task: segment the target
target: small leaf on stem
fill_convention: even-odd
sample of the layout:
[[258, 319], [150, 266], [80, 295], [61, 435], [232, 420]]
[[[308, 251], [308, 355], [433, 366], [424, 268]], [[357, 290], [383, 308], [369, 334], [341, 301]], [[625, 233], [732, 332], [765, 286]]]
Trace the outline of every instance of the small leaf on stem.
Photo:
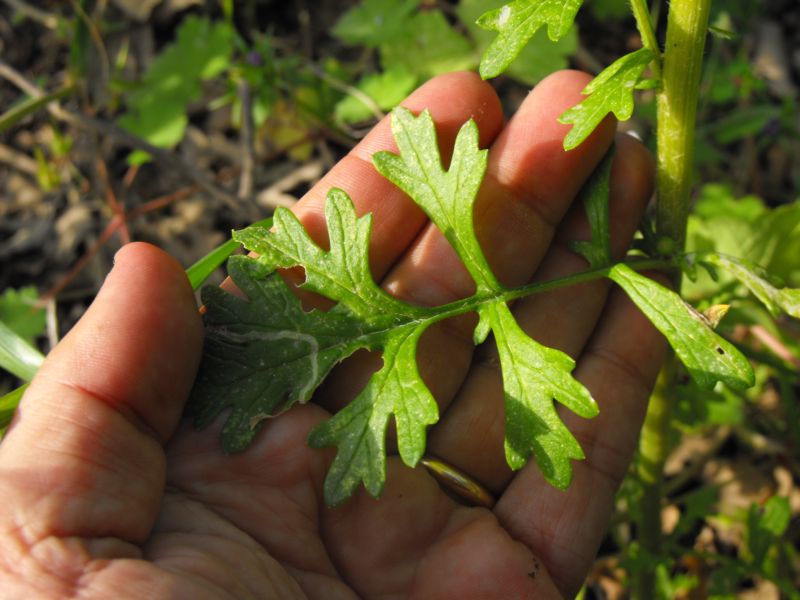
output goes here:
[[589, 97], [565, 112], [558, 118], [562, 124], [573, 124], [573, 127], [565, 137], [563, 146], [565, 150], [573, 149], [582, 143], [594, 130], [609, 113], [613, 112], [618, 120], [627, 120], [632, 116], [634, 105], [634, 91], [646, 67], [655, 57], [654, 53], [645, 47], [618, 59], [593, 79], [581, 92]]

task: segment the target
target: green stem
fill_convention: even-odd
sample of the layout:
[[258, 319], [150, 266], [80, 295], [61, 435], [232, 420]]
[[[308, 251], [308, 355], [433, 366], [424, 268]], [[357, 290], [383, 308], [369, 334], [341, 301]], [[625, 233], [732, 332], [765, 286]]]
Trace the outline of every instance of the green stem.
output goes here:
[[0, 115], [0, 134], [8, 129], [27, 116], [34, 113], [47, 105], [51, 102], [63, 99], [71, 95], [76, 91], [76, 87], [74, 83], [69, 83], [48, 94], [42, 96], [30, 98]]
[[639, 519], [637, 526], [639, 547], [644, 558], [643, 566], [634, 573], [632, 584], [632, 597], [638, 600], [647, 600], [655, 597], [655, 569], [649, 559], [660, 558], [662, 550], [662, 528], [661, 517], [663, 490], [663, 476], [664, 464], [669, 451], [668, 437], [671, 417], [671, 398], [677, 361], [673, 354], [668, 357], [660, 374], [654, 391], [649, 401], [648, 409], [640, 438], [639, 454], [636, 466], [636, 473], [642, 489], [642, 495], [639, 501]]
[[658, 80], [661, 76], [661, 51], [653, 27], [651, 15], [645, 0], [630, 0], [631, 7], [644, 47], [649, 49], [654, 53], [656, 58], [652, 62], [653, 76]]
[[[672, 0], [669, 9], [661, 88], [657, 100], [657, 184], [656, 231], [659, 237], [667, 241], [671, 253], [680, 253], [684, 249], [692, 179], [692, 164], [697, 103], [711, 0]], [[662, 543], [661, 513], [663, 492], [663, 468], [668, 454], [672, 401], [677, 360], [673, 354], [667, 359], [650, 402], [641, 438], [637, 472], [643, 489], [639, 507], [640, 519], [638, 526], [639, 546], [644, 556], [661, 559]], [[655, 575], [652, 568], [642, 568], [633, 578], [633, 597], [641, 600], [653, 598], [655, 593]], [[673, 280], [676, 288], [680, 288], [679, 271]]]
[[684, 245], [692, 178], [692, 164], [697, 103], [711, 0], [673, 0], [668, 14], [667, 35], [663, 65], [662, 87], [657, 99], [657, 179], [658, 199], [656, 219], [656, 228], [658, 236], [673, 239], [675, 252], [680, 252]]

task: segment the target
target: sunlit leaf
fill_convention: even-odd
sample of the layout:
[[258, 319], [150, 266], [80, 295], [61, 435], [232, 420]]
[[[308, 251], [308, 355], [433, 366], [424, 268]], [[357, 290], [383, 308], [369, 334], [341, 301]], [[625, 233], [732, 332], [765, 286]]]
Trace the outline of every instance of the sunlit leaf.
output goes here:
[[642, 48], [617, 60], [604, 70], [587, 85], [582, 92], [588, 98], [564, 112], [559, 119], [561, 123], [574, 125], [564, 139], [564, 149], [569, 150], [575, 148], [586, 139], [609, 113], [613, 113], [618, 120], [627, 120], [632, 116], [634, 105], [634, 91], [646, 67], [654, 58], [653, 52], [646, 48]]
[[611, 269], [609, 277], [622, 287], [628, 295], [653, 324], [667, 339], [697, 384], [710, 390], [719, 380], [735, 389], [744, 389], [754, 384], [754, 373], [748, 361], [734, 346], [714, 332], [703, 317], [684, 301], [677, 293], [634, 271], [624, 264], [617, 264]]
[[479, 26], [485, 29], [498, 32], [497, 36], [484, 53], [480, 66], [480, 73], [483, 78], [495, 77], [504, 71], [518, 55], [526, 44], [539, 28], [546, 25], [550, 39], [556, 41], [565, 36], [571, 28], [583, 0], [517, 0], [482, 15], [477, 22]]
[[44, 355], [4, 323], [0, 321], [0, 368], [5, 369], [24, 381], [30, 381], [44, 359]]
[[[508, 76], [522, 83], [533, 86], [550, 74], [569, 66], [569, 57], [576, 51], [578, 44], [578, 27], [574, 26], [556, 41], [550, 39], [545, 28], [541, 28], [530, 38], [504, 72]], [[461, 0], [456, 7], [456, 13], [474, 41], [476, 42], [478, 51], [482, 54], [496, 37], [493, 33], [482, 28], [476, 22], [481, 15], [502, 6], [504, 0]]]
[[[368, 255], [371, 216], [357, 217], [351, 200], [343, 191], [332, 189], [327, 196], [325, 211], [328, 233], [327, 250], [315, 243], [296, 217], [284, 208], [275, 212], [273, 230], [255, 226], [236, 233], [234, 239], [258, 254], [258, 258], [234, 257], [228, 262], [232, 279], [248, 299], [232, 296], [217, 288], [204, 289], [207, 334], [203, 362], [188, 408], [199, 426], [207, 425], [226, 409], [231, 409], [222, 432], [223, 448], [229, 452], [245, 449], [265, 420], [298, 402], [305, 402], [334, 365], [361, 348], [381, 352], [384, 365], [346, 408], [311, 432], [310, 443], [315, 446], [337, 445], [337, 454], [324, 486], [326, 502], [336, 505], [350, 496], [361, 483], [374, 496], [382, 491], [386, 474], [386, 430], [391, 417], [396, 424], [400, 457], [412, 467], [425, 452], [425, 429], [439, 418], [437, 406], [417, 371], [416, 350], [419, 337], [434, 321], [471, 309], [465, 305], [431, 308], [408, 305], [387, 294], [371, 278]], [[383, 152], [373, 156], [377, 169], [408, 193], [443, 231], [477, 282], [476, 307], [481, 317], [476, 339], [481, 342], [492, 331], [499, 347], [508, 411], [506, 450], [510, 465], [519, 469], [532, 454], [549, 481], [563, 488], [571, 480], [571, 460], [584, 454], [558, 417], [555, 400], [582, 416], [591, 418], [598, 410], [587, 390], [570, 375], [575, 362], [564, 353], [542, 346], [523, 334], [502, 297], [506, 290], [495, 279], [474, 234], [472, 208], [486, 165], [486, 151], [479, 148], [477, 126], [471, 120], [460, 129], [448, 169], [442, 165], [433, 121], [427, 111], [416, 117], [405, 109], [395, 109], [391, 123], [400, 155]], [[306, 277], [301, 287], [335, 301], [330, 311], [305, 310], [276, 269], [302, 267]]]
[[555, 408], [554, 399], [579, 415], [588, 418], [596, 416], [599, 411], [588, 390], [570, 375], [575, 366], [574, 360], [561, 351], [546, 347], [531, 339], [517, 324], [507, 306], [502, 303], [487, 306], [483, 312], [495, 335], [503, 376], [506, 418], [505, 455], [510, 468], [517, 470], [524, 466], [531, 455], [535, 456], [539, 468], [549, 483], [564, 490], [569, 484], [572, 476], [570, 459], [584, 459], [584, 454], [578, 443], [563, 423]]

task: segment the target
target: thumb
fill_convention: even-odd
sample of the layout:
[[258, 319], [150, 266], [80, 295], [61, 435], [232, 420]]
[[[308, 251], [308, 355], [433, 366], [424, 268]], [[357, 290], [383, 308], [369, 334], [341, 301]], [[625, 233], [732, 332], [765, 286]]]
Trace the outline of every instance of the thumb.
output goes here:
[[162, 445], [176, 428], [198, 364], [202, 343], [202, 329], [190, 286], [179, 264], [154, 246], [135, 242], [118, 251], [114, 266], [92, 306], [65, 339], [51, 352], [24, 395], [15, 419], [0, 447], [0, 535], [10, 535], [28, 549], [49, 537], [118, 538], [137, 545], [146, 539], [154, 521], [164, 487], [165, 459]]

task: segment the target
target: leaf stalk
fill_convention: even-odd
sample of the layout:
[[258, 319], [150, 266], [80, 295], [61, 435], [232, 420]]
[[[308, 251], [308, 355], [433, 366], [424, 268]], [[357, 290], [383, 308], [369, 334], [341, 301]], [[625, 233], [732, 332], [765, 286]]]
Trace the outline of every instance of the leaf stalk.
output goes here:
[[630, 0], [631, 9], [635, 18], [636, 22], [644, 47], [652, 51], [655, 56], [651, 64], [654, 78], [661, 79], [661, 59], [662, 53], [655, 34], [652, 17], [645, 0]]

